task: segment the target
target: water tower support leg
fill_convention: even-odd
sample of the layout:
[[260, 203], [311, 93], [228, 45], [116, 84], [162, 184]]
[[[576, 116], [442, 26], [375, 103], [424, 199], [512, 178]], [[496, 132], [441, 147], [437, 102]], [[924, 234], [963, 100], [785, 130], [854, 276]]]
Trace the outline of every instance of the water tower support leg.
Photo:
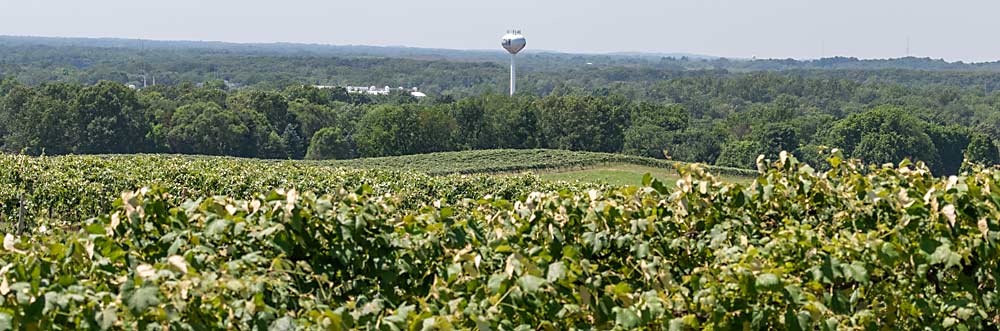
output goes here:
[[510, 84], [510, 95], [512, 96], [515, 94], [516, 90], [516, 70], [515, 55], [511, 55]]

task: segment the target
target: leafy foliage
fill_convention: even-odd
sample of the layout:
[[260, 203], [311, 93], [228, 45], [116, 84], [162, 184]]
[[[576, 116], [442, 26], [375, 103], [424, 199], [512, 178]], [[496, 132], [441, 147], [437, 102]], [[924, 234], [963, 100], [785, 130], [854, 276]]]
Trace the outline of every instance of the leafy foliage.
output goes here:
[[970, 162], [982, 164], [1000, 164], [1000, 148], [987, 136], [983, 134], [974, 134], [969, 142], [966, 157]]
[[371, 166], [372, 170], [359, 170], [313, 163], [290, 161], [278, 162], [247, 159], [151, 155], [129, 156], [90, 156], [34, 157], [0, 155], [0, 214], [0, 219], [9, 231], [13, 224], [38, 218], [56, 218], [70, 222], [79, 221], [108, 210], [109, 203], [123, 192], [138, 187], [156, 185], [181, 201], [203, 196], [222, 195], [237, 198], [247, 198], [277, 187], [293, 187], [322, 194], [344, 187], [368, 185], [376, 193], [391, 193], [406, 198], [408, 203], [417, 203], [430, 197], [450, 197], [462, 195], [482, 195], [491, 194], [510, 199], [527, 194], [536, 189], [560, 190], [576, 185], [547, 183], [535, 177], [503, 177], [473, 176], [457, 178], [429, 176], [401, 171], [406, 166]]
[[749, 146], [739, 141], [755, 142], [758, 148], [740, 149], [773, 158], [782, 150], [794, 151], [809, 145], [839, 147], [852, 156], [874, 164], [907, 158], [926, 162], [936, 174], [958, 174], [972, 134], [997, 132], [997, 97], [969, 90], [856, 83], [758, 73], [720, 76], [706, 74], [649, 82], [640, 92], [627, 85], [593, 88], [563, 87], [544, 96], [484, 94], [458, 99], [446, 95], [417, 100], [406, 94], [370, 97], [337, 88], [318, 88], [311, 85], [290, 85], [281, 90], [236, 88], [224, 83], [161, 85], [135, 90], [107, 81], [95, 85], [47, 84], [31, 87], [5, 80], [6, 95], [0, 97], [0, 149], [8, 152], [42, 155], [156, 152], [300, 160], [306, 156], [317, 132], [328, 127], [340, 131], [338, 158], [375, 157], [462, 150], [545, 148], [630, 154], [690, 162], [752, 167], [756, 154], [732, 160], [733, 148]]
[[934, 160], [937, 152], [932, 140], [924, 130], [924, 125], [916, 118], [897, 108], [880, 108], [871, 111], [850, 116], [845, 121], [837, 123], [829, 133], [829, 146], [837, 146], [843, 148], [847, 154], [873, 164], [892, 162], [906, 158], [921, 160]]
[[732, 141], [724, 145], [716, 164], [723, 166], [742, 168], [748, 168], [755, 164], [756, 158], [766, 152], [766, 146], [758, 141], [744, 141]]
[[[980, 169], [963, 176], [936, 179], [923, 164], [871, 167], [845, 159], [836, 151], [828, 156], [829, 170], [817, 171], [783, 152], [774, 163], [759, 162], [761, 176], [749, 186], [721, 183], [698, 166], [683, 167], [674, 191], [650, 177], [643, 187], [549, 190], [524, 181], [517, 187], [539, 191], [517, 197], [467, 190], [412, 196], [397, 190], [385, 173], [361, 172], [359, 180], [326, 187], [325, 194], [283, 189], [237, 197], [198, 195], [179, 199], [172, 189], [153, 188], [120, 194], [109, 210], [74, 226], [64, 226], [52, 217], [24, 236], [6, 235], [0, 257], [0, 326], [16, 329], [335, 329], [654, 329], [988, 329], [1000, 322], [1000, 246], [1000, 170]], [[451, 176], [439, 183], [460, 188], [471, 182]], [[218, 168], [241, 166], [217, 158]]]
[[352, 157], [352, 153], [354, 149], [347, 137], [341, 132], [339, 128], [322, 128], [314, 134], [305, 158], [313, 160], [348, 159]]

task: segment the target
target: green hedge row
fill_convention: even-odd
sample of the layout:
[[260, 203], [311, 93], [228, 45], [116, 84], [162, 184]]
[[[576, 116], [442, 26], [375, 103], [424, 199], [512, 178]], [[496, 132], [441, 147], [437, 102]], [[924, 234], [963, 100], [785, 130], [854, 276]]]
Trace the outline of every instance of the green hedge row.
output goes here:
[[[686, 163], [622, 154], [559, 150], [537, 149], [518, 150], [514, 149], [496, 149], [453, 152], [446, 152], [401, 156], [330, 161], [321, 161], [322, 164], [363, 168], [406, 169], [436, 175], [448, 174], [503, 173], [550, 169], [556, 169], [580, 167], [590, 167], [611, 164], [632, 164], [658, 168], [673, 169]], [[703, 166], [715, 174], [732, 176], [756, 177], [759, 173], [755, 170], [713, 166]]]

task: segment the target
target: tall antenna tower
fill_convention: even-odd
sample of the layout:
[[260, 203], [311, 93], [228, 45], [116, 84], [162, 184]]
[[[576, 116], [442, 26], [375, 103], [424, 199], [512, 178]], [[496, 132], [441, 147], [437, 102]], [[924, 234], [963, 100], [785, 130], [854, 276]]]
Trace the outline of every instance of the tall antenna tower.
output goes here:
[[145, 60], [145, 51], [144, 42], [140, 37], [139, 42], [140, 49], [139, 50], [139, 68], [142, 73], [142, 87], [145, 88], [147, 87], [147, 74], [148, 76], [147, 68]]
[[508, 51], [511, 55], [510, 82], [510, 95], [513, 96], [516, 91], [516, 64], [515, 60], [516, 56], [526, 45], [526, 38], [522, 35], [520, 30], [508, 30], [506, 34], [502, 38], [502, 47]]

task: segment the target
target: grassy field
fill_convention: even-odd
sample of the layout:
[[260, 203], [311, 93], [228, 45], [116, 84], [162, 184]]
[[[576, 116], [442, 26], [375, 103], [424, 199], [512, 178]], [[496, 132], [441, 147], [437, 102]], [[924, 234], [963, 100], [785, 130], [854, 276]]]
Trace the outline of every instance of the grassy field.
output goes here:
[[[619, 154], [557, 150], [536, 149], [530, 150], [513, 150], [507, 149], [449, 152], [375, 158], [329, 161], [317, 161], [321, 164], [354, 168], [373, 169], [411, 170], [434, 175], [459, 174], [508, 174], [530, 172], [537, 174], [544, 179], [604, 183], [616, 185], [639, 185], [644, 173], [649, 173], [671, 185], [677, 179], [675, 166], [684, 164], [680, 162]], [[709, 166], [705, 166], [709, 171], [727, 181], [734, 182], [748, 182], [757, 175], [756, 171], [743, 169]]]
[[[664, 182], [668, 187], [672, 187], [679, 178], [675, 170], [627, 164], [600, 166], [584, 169], [570, 170], [566, 169], [549, 171], [543, 170], [533, 172], [543, 179], [553, 181], [560, 181], [608, 184], [615, 185], [641, 185], [643, 177], [647, 173]], [[750, 177], [728, 176], [720, 176], [723, 181], [734, 183], [747, 184], [751, 182]]]

